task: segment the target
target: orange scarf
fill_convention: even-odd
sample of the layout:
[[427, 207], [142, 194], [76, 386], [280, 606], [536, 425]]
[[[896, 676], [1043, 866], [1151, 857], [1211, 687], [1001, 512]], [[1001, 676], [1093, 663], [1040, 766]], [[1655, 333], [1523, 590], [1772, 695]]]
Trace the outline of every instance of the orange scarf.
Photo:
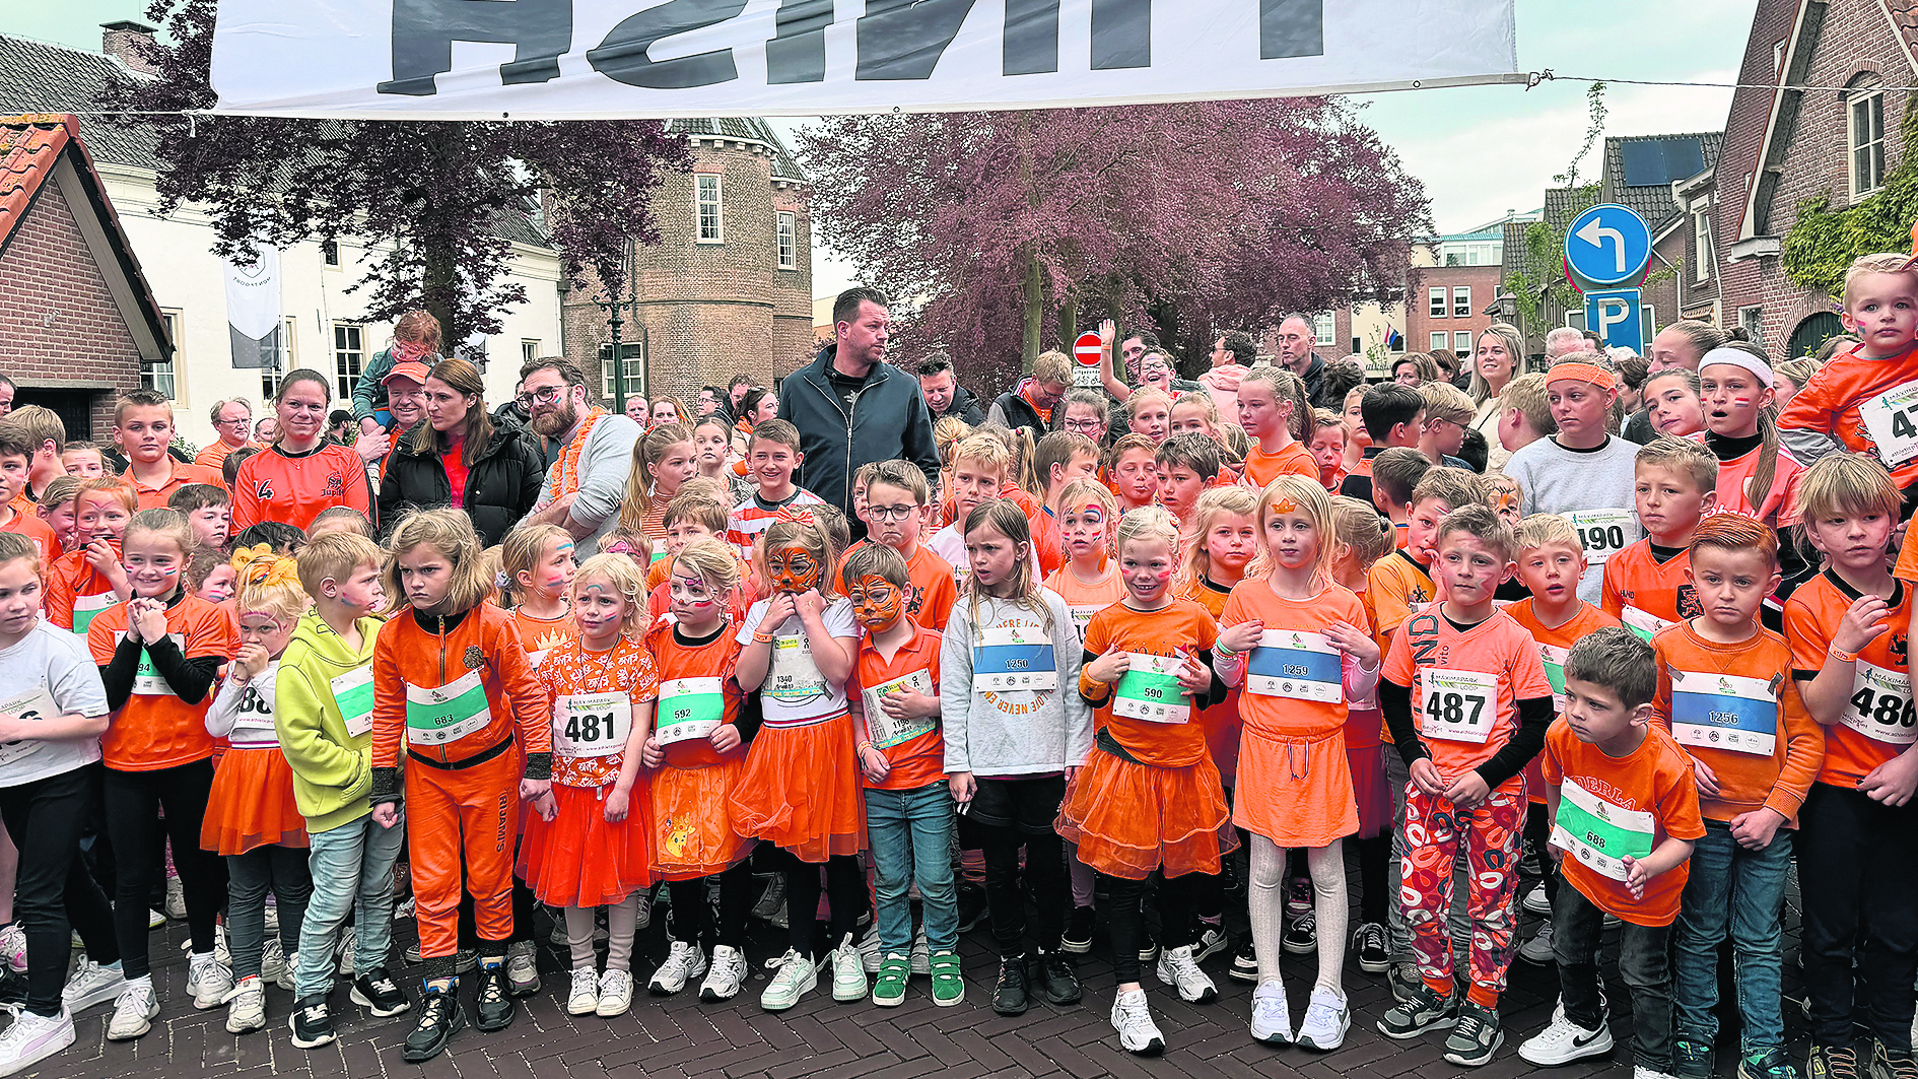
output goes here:
[[604, 409], [596, 406], [591, 408], [579, 431], [566, 447], [556, 467], [554, 483], [554, 499], [559, 498], [571, 493], [577, 493], [580, 487], [579, 462], [583, 449], [594, 426], [609, 413]]

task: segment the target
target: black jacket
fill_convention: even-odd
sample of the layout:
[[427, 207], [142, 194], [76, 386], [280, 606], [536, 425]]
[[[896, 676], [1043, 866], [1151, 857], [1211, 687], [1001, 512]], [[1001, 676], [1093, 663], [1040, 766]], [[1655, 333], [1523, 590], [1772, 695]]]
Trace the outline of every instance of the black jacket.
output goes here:
[[935, 422], [947, 416], [955, 417], [973, 427], [977, 427], [985, 421], [985, 414], [976, 396], [963, 386], [956, 386], [950, 406], [946, 412], [932, 417]]
[[1035, 443], [1048, 433], [1046, 422], [1032, 405], [1015, 389], [999, 396], [994, 402], [992, 407], [1003, 416], [1008, 427], [1015, 429], [1023, 427], [1029, 430]]
[[[529, 430], [496, 426], [482, 455], [469, 468], [460, 508], [472, 519], [483, 547], [496, 544], [529, 512], [538, 500], [545, 476], [542, 457]], [[396, 439], [389, 456], [379, 494], [379, 519], [383, 528], [390, 531], [409, 508], [442, 508], [452, 505], [450, 481], [438, 453], [418, 454], [412, 450], [410, 431]]]
[[850, 479], [862, 464], [895, 459], [912, 461], [935, 483], [940, 463], [933, 440], [931, 415], [915, 376], [886, 363], [875, 364], [854, 393], [850, 408], [827, 377], [836, 352], [836, 343], [821, 350], [813, 362], [787, 376], [780, 385], [778, 416], [799, 428], [804, 459], [797, 476], [797, 484], [845, 511], [856, 535], [863, 530], [850, 506]]

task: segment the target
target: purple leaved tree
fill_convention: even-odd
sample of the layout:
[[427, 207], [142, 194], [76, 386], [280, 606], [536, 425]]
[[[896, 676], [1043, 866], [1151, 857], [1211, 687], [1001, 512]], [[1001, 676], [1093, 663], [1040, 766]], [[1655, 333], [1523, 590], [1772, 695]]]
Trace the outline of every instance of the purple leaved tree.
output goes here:
[[888, 290], [903, 317], [901, 359], [941, 347], [996, 386], [1029, 367], [1039, 351], [1108, 316], [1133, 326], [1155, 321], [1162, 336], [1196, 357], [1225, 329], [1261, 330], [1291, 310], [1321, 310], [1353, 298], [1397, 298], [1403, 287], [1410, 238], [1432, 231], [1424, 188], [1360, 119], [1358, 108], [1340, 99], [1292, 98], [1061, 110], [830, 118], [799, 133], [801, 155], [813, 174], [813, 229], [852, 263], [863, 280]]
[[608, 288], [617, 287], [626, 239], [657, 244], [659, 236], [648, 204], [664, 174], [689, 168], [688, 149], [657, 121], [513, 122], [358, 121], [164, 115], [213, 107], [216, 98], [208, 83], [216, 0], [152, 0], [146, 18], [165, 27], [167, 40], [147, 49], [157, 77], [126, 81], [107, 90], [102, 108], [161, 114], [124, 119], [157, 131], [162, 214], [187, 201], [205, 208], [215, 224], [215, 253], [244, 261], [256, 242], [275, 246], [350, 238], [368, 247], [362, 278], [369, 319], [387, 320], [420, 305], [440, 319], [449, 343], [500, 331], [499, 312], [525, 299], [524, 290], [506, 277], [511, 244], [500, 228], [515, 216], [536, 213], [544, 195], [546, 223], [568, 275], [590, 266]]

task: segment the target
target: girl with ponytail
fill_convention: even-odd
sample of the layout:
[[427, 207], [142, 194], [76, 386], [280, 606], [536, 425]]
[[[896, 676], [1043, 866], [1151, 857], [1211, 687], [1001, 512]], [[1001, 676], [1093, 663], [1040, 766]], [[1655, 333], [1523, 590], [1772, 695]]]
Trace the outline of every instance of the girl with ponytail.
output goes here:
[[1720, 460], [1716, 502], [1721, 509], [1753, 516], [1774, 529], [1798, 523], [1797, 484], [1804, 467], [1779, 444], [1773, 371], [1761, 349], [1747, 342], [1733, 340], [1706, 353], [1701, 359], [1699, 376], [1706, 429], [1705, 443]]

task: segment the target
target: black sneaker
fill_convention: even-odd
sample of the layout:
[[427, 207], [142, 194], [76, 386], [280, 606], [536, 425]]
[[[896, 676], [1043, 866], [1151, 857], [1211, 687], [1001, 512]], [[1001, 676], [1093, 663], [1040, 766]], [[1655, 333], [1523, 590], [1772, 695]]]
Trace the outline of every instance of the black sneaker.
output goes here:
[[1028, 987], [1024, 955], [1007, 955], [1002, 957], [998, 978], [992, 997], [992, 1005], [995, 1012], [1001, 1015], [1012, 1016], [1021, 1015], [1029, 1009]]
[[1082, 995], [1082, 986], [1074, 960], [1062, 952], [1034, 953], [1028, 961], [1027, 977], [1029, 985], [1035, 987], [1051, 1005], [1060, 1006], [1078, 1003]]
[[295, 1047], [306, 1049], [318, 1048], [337, 1040], [330, 1016], [330, 1010], [326, 997], [320, 993], [297, 1001], [288, 1022], [292, 1032], [291, 1040]]
[[1256, 984], [1259, 980], [1259, 968], [1252, 940], [1248, 937], [1234, 955], [1231, 966], [1227, 973], [1231, 979], [1250, 984]]
[[1391, 958], [1387, 943], [1387, 934], [1383, 925], [1373, 922], [1360, 924], [1355, 931], [1353, 949], [1356, 953], [1358, 965], [1363, 972], [1376, 974], [1388, 972], [1391, 967]]
[[1496, 1010], [1483, 1007], [1469, 1000], [1459, 1002], [1456, 1023], [1444, 1043], [1443, 1058], [1452, 1063], [1464, 1066], [1479, 1066], [1490, 1062], [1503, 1040], [1500, 1018]]
[[406, 1012], [411, 1006], [403, 992], [383, 966], [358, 975], [353, 979], [350, 994], [351, 999], [354, 1003], [366, 1008], [377, 1017], [389, 1017]]
[[1089, 952], [1096, 921], [1096, 909], [1090, 905], [1075, 907], [1060, 941], [1060, 950], [1072, 954], [1085, 954]]
[[1318, 945], [1315, 912], [1308, 910], [1292, 920], [1286, 927], [1282, 935], [1282, 947], [1285, 953], [1299, 955], [1313, 954], [1317, 951]]
[[454, 986], [443, 989], [429, 988], [424, 995], [421, 1005], [421, 1012], [417, 1025], [405, 1040], [402, 1053], [403, 1060], [409, 1063], [422, 1063], [436, 1057], [443, 1051], [453, 1035], [466, 1024], [457, 1000]]
[[962, 934], [967, 933], [978, 927], [986, 917], [988, 906], [985, 889], [977, 884], [961, 882], [957, 890], [958, 933]]
[[1672, 1075], [1679, 1079], [1711, 1079], [1714, 1068], [1713, 1047], [1711, 1042], [1680, 1035], [1674, 1039], [1672, 1045]]
[[479, 1030], [489, 1032], [505, 1029], [513, 1022], [516, 1009], [511, 994], [503, 963], [481, 967], [476, 998], [476, 1026]]
[[1918, 1063], [1909, 1051], [1895, 1052], [1888, 1050], [1882, 1042], [1876, 1042], [1869, 1068], [1870, 1079], [1918, 1079]]
[[1807, 1067], [1807, 1079], [1859, 1079], [1856, 1051], [1849, 1046], [1825, 1047], [1814, 1045], [1810, 1050]]

